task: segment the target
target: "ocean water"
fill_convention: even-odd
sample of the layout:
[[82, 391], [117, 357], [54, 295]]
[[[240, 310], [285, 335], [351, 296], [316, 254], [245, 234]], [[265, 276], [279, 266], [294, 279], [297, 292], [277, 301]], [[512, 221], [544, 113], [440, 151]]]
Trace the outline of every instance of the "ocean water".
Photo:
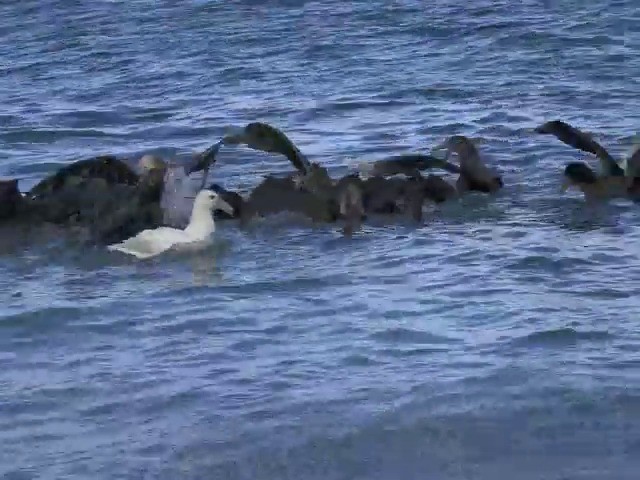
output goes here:
[[[640, 131], [640, 13], [634, 1], [449, 1], [182, 1], [15, 0], [0, 3], [0, 176], [19, 178], [23, 190], [64, 163], [106, 152], [134, 157], [152, 151], [182, 159], [216, 142], [227, 126], [261, 120], [281, 127], [312, 160], [324, 163], [336, 177], [356, 163], [403, 152], [425, 151], [455, 132], [473, 137], [504, 176], [506, 188], [493, 198], [477, 195], [429, 211], [422, 226], [405, 221], [369, 223], [354, 239], [342, 239], [334, 225], [317, 226], [280, 218], [257, 221], [245, 231], [233, 222], [219, 222], [215, 246], [201, 253], [168, 255], [142, 262], [96, 248], [88, 249], [63, 231], [31, 236], [4, 231], [0, 240], [0, 479], [42, 479], [636, 479], [640, 463], [640, 211], [628, 201], [588, 207], [578, 194], [558, 191], [564, 163], [587, 157], [551, 137], [532, 134], [533, 126], [558, 117], [595, 134], [614, 156], [622, 157]], [[213, 175], [225, 187], [247, 191], [266, 173], [291, 170], [285, 159], [231, 146], [222, 150]]]

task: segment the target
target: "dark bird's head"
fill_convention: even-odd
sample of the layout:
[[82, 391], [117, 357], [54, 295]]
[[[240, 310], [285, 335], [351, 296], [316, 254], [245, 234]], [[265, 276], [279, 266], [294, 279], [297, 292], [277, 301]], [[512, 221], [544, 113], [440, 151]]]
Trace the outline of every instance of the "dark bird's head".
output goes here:
[[534, 130], [534, 132], [540, 134], [556, 134], [561, 131], [568, 130], [566, 123], [559, 120], [551, 120], [553, 121], [548, 121], [538, 126]]
[[564, 174], [563, 191], [573, 185], [577, 186], [586, 185], [594, 185], [597, 181], [597, 177], [593, 170], [589, 166], [582, 162], [571, 162], [565, 167]]
[[447, 153], [445, 158], [448, 158], [449, 153], [455, 153], [461, 157], [474, 156], [478, 155], [476, 147], [471, 139], [463, 135], [453, 135], [434, 148], [435, 151], [439, 151], [443, 150]]

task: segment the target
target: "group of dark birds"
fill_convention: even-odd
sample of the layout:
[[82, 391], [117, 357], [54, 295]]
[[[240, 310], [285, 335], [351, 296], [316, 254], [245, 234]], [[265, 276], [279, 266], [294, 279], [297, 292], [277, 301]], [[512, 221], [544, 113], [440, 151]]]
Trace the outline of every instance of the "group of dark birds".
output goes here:
[[[202, 171], [204, 187], [221, 145], [244, 145], [253, 149], [285, 156], [296, 170], [284, 176], [267, 175], [247, 196], [228, 190], [215, 183], [207, 186], [233, 207], [233, 213], [218, 211], [214, 213], [216, 219], [239, 219], [243, 225], [255, 218], [287, 211], [300, 213], [316, 222], [339, 222], [345, 235], [354, 233], [370, 215], [405, 215], [421, 222], [424, 202], [443, 203], [474, 191], [492, 194], [504, 187], [502, 176], [487, 166], [473, 140], [461, 135], [451, 136], [435, 149], [445, 153], [442, 157], [429, 154], [403, 154], [362, 165], [360, 171], [334, 180], [323, 165], [310, 161], [280, 129], [266, 123], [252, 122], [225, 135], [221, 141], [193, 158], [184, 168], [187, 176]], [[165, 223], [161, 203], [168, 163], [156, 156], [144, 155], [135, 169], [127, 161], [111, 156], [100, 156], [75, 162], [60, 169], [25, 193], [20, 192], [17, 180], [0, 180], [0, 225], [22, 225], [28, 227], [45, 224], [85, 227], [90, 242], [104, 245], [124, 240], [144, 230], [160, 227]], [[569, 146], [595, 155], [602, 166], [598, 174], [584, 162], [571, 162], [565, 166], [563, 187], [579, 188], [588, 200], [600, 200], [619, 197], [640, 199], [640, 147], [636, 146], [622, 166], [590, 135], [560, 120], [552, 120], [533, 129], [538, 134], [550, 134]], [[424, 172], [437, 169], [459, 176], [454, 184], [441, 176]], [[457, 156], [457, 165], [449, 160]]]

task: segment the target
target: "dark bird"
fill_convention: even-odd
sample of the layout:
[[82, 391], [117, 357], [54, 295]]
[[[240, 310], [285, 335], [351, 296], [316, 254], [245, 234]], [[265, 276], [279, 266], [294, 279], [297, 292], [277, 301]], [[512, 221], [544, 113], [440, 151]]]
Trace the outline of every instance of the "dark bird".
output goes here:
[[563, 192], [570, 187], [575, 187], [582, 191], [586, 198], [590, 200], [598, 199], [603, 200], [614, 198], [629, 198], [636, 199], [640, 198], [640, 145], [634, 146], [627, 158], [622, 161], [624, 167], [619, 164], [605, 148], [592, 138], [592, 136], [560, 120], [553, 120], [544, 123], [534, 129], [535, 133], [544, 134], [551, 134], [566, 144], [582, 151], [593, 154], [599, 159], [602, 173], [598, 174], [584, 162], [571, 162], [565, 167], [562, 188]]
[[460, 195], [467, 191], [477, 191], [485, 193], [493, 193], [499, 190], [504, 186], [502, 178], [494, 169], [488, 167], [483, 160], [477, 148], [469, 137], [461, 135], [454, 135], [445, 140], [442, 144], [438, 145], [434, 150], [445, 150], [447, 158], [452, 152], [459, 158], [460, 168], [460, 175], [456, 183], [456, 189]]

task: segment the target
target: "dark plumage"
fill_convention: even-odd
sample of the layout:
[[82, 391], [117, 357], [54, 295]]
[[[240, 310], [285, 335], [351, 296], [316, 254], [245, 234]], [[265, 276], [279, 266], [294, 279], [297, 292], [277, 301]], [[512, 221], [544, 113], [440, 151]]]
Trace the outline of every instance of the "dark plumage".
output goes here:
[[422, 182], [426, 198], [430, 199], [436, 203], [442, 203], [448, 200], [454, 199], [458, 197], [458, 193], [455, 187], [441, 177], [436, 175], [430, 175], [422, 179]]
[[[433, 168], [439, 168], [451, 173], [459, 174], [464, 183], [464, 190], [477, 190], [485, 192], [494, 192], [503, 186], [501, 177], [487, 168], [481, 160], [475, 147], [467, 137], [453, 136], [444, 145], [457, 153], [461, 160], [460, 167], [447, 161], [427, 154], [409, 154], [397, 155], [362, 166], [372, 177], [363, 179], [356, 175], [347, 175], [336, 181], [330, 177], [326, 168], [314, 162], [310, 162], [285, 134], [277, 128], [262, 122], [252, 122], [225, 135], [222, 141], [225, 145], [242, 144], [256, 150], [281, 154], [290, 160], [296, 171], [284, 178], [269, 175], [244, 198], [237, 193], [228, 191], [218, 185], [211, 186], [234, 208], [233, 216], [218, 212], [219, 218], [240, 218], [244, 223], [255, 216], [265, 216], [286, 211], [300, 213], [316, 221], [331, 222], [340, 220], [346, 222], [345, 235], [355, 231], [368, 214], [408, 214], [417, 221], [422, 220], [422, 209], [425, 199], [440, 203], [459, 196], [458, 190], [442, 178], [434, 175], [423, 177], [421, 171]], [[202, 168], [205, 163], [196, 164], [190, 171]], [[399, 178], [397, 174], [404, 174], [407, 178]]]
[[596, 184], [597, 180], [597, 176], [589, 166], [582, 162], [570, 162], [566, 167], [564, 171], [564, 175], [574, 183], [579, 183], [583, 184], [592, 185]]
[[147, 229], [156, 228], [164, 224], [164, 213], [161, 205], [161, 201], [164, 189], [164, 171], [160, 169], [153, 169], [140, 178], [140, 182], [134, 187], [123, 185], [116, 186], [107, 191], [102, 195], [93, 197], [93, 201], [88, 204], [88, 212], [80, 220], [89, 227], [91, 241], [102, 244], [116, 243], [135, 235], [141, 231]]
[[199, 171], [203, 171], [202, 179], [200, 189], [203, 189], [208, 179], [208, 175], [211, 168], [215, 163], [218, 152], [223, 144], [222, 139], [201, 153], [196, 155], [195, 156], [191, 163], [184, 168], [186, 175], [191, 175], [191, 174]]
[[446, 149], [447, 153], [452, 152], [458, 156], [460, 163], [460, 175], [456, 183], [456, 187], [459, 194], [469, 191], [477, 191], [485, 193], [493, 193], [503, 188], [504, 184], [501, 175], [488, 167], [483, 161], [477, 148], [469, 137], [461, 135], [455, 135], [450, 137], [435, 149]]
[[101, 178], [109, 185], [119, 184], [136, 185], [139, 180], [139, 175], [125, 162], [113, 156], [106, 155], [74, 162], [57, 170], [53, 175], [48, 176], [31, 189], [27, 194], [28, 197], [35, 198], [52, 194], [84, 179], [95, 178]]
[[18, 188], [18, 181], [14, 179], [10, 180], [0, 180], [0, 221], [14, 218], [17, 214], [23, 202], [23, 198]]
[[419, 175], [421, 171], [429, 169], [440, 168], [451, 173], [460, 173], [459, 167], [443, 159], [438, 158], [431, 155], [421, 154], [403, 154], [390, 157], [386, 159], [376, 161], [370, 164], [363, 164], [364, 169], [367, 170], [370, 175], [387, 177], [399, 174], [403, 174], [409, 177], [415, 177]]
[[582, 151], [594, 154], [600, 160], [604, 175], [609, 176], [624, 176], [625, 173], [618, 163], [608, 152], [604, 147], [597, 142], [588, 134], [560, 120], [553, 120], [544, 123], [533, 130], [540, 134], [552, 134], [561, 141], [566, 144]]
[[138, 176], [126, 163], [111, 156], [104, 156], [79, 161], [63, 167], [40, 182], [24, 196], [16, 196], [17, 182], [13, 181], [13, 188], [8, 188], [8, 182], [0, 191], [3, 201], [10, 197], [13, 203], [8, 204], [0, 218], [30, 227], [48, 223], [68, 227], [82, 227], [88, 235], [90, 242], [105, 243], [122, 240], [146, 228], [154, 228], [161, 225], [163, 215], [160, 203], [164, 187], [164, 176], [167, 166], [162, 160], [148, 156], [142, 158], [143, 174]]
[[305, 174], [309, 172], [310, 168], [310, 162], [285, 134], [277, 128], [268, 124], [261, 122], [252, 122], [243, 127], [231, 132], [224, 136], [223, 141], [225, 145], [240, 144], [245, 144], [250, 148], [272, 153], [278, 153], [285, 156], [300, 173]]
[[571, 162], [565, 167], [564, 174], [564, 179], [562, 187], [563, 191], [572, 186], [578, 188], [583, 194], [587, 201], [604, 200], [617, 197], [629, 197], [633, 198], [629, 191], [629, 185], [627, 177], [613, 176], [608, 176], [600, 177], [586, 164], [582, 162]]
[[338, 215], [338, 209], [336, 204], [320, 196], [298, 187], [292, 178], [280, 178], [268, 175], [250, 194], [245, 206], [243, 216], [245, 220], [253, 215], [264, 216], [285, 212], [300, 213], [316, 221], [323, 221], [328, 222], [335, 221]]

